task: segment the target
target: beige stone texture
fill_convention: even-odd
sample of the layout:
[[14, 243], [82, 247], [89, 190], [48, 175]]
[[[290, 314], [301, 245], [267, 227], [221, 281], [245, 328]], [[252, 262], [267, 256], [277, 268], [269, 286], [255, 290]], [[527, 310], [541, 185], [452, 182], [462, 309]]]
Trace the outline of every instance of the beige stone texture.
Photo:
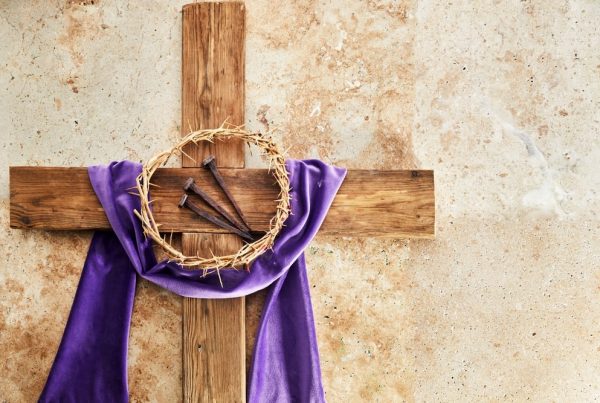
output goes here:
[[[329, 402], [538, 401], [588, 402], [600, 399], [600, 173], [600, 3], [592, 0], [554, 1], [482, 1], [388, 0], [309, 1], [249, 0], [247, 4], [247, 125], [252, 129], [279, 128], [277, 139], [296, 158], [316, 158], [352, 168], [432, 168], [436, 174], [437, 236], [434, 241], [360, 239], [320, 236], [306, 249], [326, 394]], [[8, 229], [8, 165], [84, 166], [119, 159], [145, 160], [179, 136], [180, 110], [181, 1], [0, 1], [0, 132], [2, 147], [0, 177], [0, 402], [33, 402], [39, 395], [59, 342], [72, 301], [91, 234], [87, 232], [50, 232]], [[172, 402], [181, 401], [181, 299], [146, 282], [139, 283], [129, 350], [129, 388], [133, 402]], [[259, 304], [254, 296], [249, 301], [249, 329], [255, 329]], [[256, 156], [248, 156], [249, 166], [260, 164]]]

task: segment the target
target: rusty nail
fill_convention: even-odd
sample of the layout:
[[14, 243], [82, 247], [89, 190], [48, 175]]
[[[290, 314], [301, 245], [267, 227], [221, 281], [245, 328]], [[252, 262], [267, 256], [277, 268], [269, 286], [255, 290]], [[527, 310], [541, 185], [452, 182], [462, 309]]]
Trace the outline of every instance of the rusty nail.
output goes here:
[[227, 187], [223, 178], [219, 172], [215, 162], [215, 157], [211, 155], [204, 160], [202, 164], [204, 167], [210, 170], [213, 176], [235, 209], [244, 224], [246, 228], [251, 229], [241, 209], [235, 200]]
[[234, 226], [240, 230], [248, 233], [249, 229], [247, 228], [224, 209], [212, 198], [197, 185], [192, 177], [189, 177], [184, 184], [183, 189], [187, 191], [191, 191], [197, 195], [220, 214]]
[[212, 215], [201, 208], [189, 200], [187, 194], [183, 194], [178, 204], [179, 208], [186, 207], [201, 217], [214, 224], [220, 227], [232, 232], [249, 241], [254, 241], [253, 237], [249, 234], [245, 232], [240, 230], [215, 216]]

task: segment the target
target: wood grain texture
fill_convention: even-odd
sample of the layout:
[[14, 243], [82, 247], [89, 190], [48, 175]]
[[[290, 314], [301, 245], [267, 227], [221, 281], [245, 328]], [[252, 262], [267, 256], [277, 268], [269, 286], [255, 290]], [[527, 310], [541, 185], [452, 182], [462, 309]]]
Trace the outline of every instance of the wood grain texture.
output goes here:
[[[183, 7], [182, 99], [182, 134], [198, 129], [219, 127], [226, 120], [233, 124], [244, 124], [245, 76], [245, 8], [242, 2], [216, 3], [206, 3], [190, 4]], [[215, 155], [218, 165], [224, 167], [244, 168], [244, 143], [238, 139], [224, 141], [216, 141], [213, 145], [205, 142], [196, 146], [192, 144], [183, 150], [194, 159], [183, 158], [183, 167], [196, 166], [209, 154]]]
[[[320, 233], [332, 235], [409, 238], [433, 238], [435, 217], [434, 178], [432, 171], [396, 171], [350, 170], [329, 211]], [[10, 223], [12, 228], [67, 229], [109, 229], [105, 215], [91, 187], [86, 168], [10, 167]], [[160, 187], [152, 189], [153, 206], [155, 218], [165, 232], [206, 232], [223, 233], [221, 229], [197, 217], [190, 210], [177, 208], [183, 184], [188, 177], [192, 176], [200, 186], [233, 214], [233, 210], [227, 203], [208, 172], [199, 168], [166, 168], [158, 170], [152, 181]], [[278, 190], [273, 179], [266, 170], [244, 169], [222, 169], [223, 175], [254, 230], [265, 230], [275, 211], [275, 201]], [[192, 200], [201, 203], [198, 197], [191, 195]]]
[[[244, 123], [245, 9], [243, 3], [199, 3], [183, 6], [182, 102], [182, 136], [192, 130], [219, 127], [227, 118], [230, 123], [239, 125]], [[185, 402], [246, 402], [245, 332], [245, 315], [244, 298], [221, 300], [206, 300], [183, 298], [183, 394]], [[184, 167], [196, 167], [209, 155], [215, 155], [218, 167], [244, 168], [244, 143], [238, 139], [207, 144], [191, 145], [184, 150], [192, 158], [184, 157], [182, 162]], [[199, 251], [227, 254], [237, 251], [243, 245], [239, 237], [229, 234], [195, 234], [183, 233], [182, 238], [182, 250], [184, 254], [195, 254]]]
[[[244, 402], [246, 392], [245, 373], [245, 298], [240, 298], [216, 300], [183, 298], [183, 334], [184, 402]], [[182, 248], [187, 251], [212, 249], [216, 254], [224, 254], [235, 252], [241, 245], [241, 241], [235, 236], [227, 234], [186, 234], [182, 238]]]

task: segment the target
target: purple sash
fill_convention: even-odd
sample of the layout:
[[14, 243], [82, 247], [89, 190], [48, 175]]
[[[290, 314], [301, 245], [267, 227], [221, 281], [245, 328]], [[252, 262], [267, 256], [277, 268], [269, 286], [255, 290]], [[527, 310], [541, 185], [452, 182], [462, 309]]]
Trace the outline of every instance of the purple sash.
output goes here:
[[314, 323], [303, 251], [316, 234], [346, 174], [346, 170], [328, 165], [316, 160], [288, 160], [286, 164], [290, 176], [292, 213], [276, 240], [273, 250], [262, 255], [252, 265], [251, 272], [227, 270], [221, 271], [222, 288], [216, 274], [201, 278], [201, 272], [184, 270], [176, 264], [156, 261], [150, 241], [144, 238], [141, 226], [132, 211], [139, 208], [139, 198], [128, 193], [141, 169], [141, 165], [130, 161], [114, 162], [107, 166], [89, 167], [89, 176], [93, 187], [105, 211], [113, 231], [99, 231], [94, 234], [64, 334], [46, 384], [39, 402], [128, 402], [127, 371], [127, 346], [137, 275], [182, 296], [197, 298], [226, 298], [241, 297], [270, 286], [257, 336], [247, 394], [249, 402], [324, 402], [324, 397]]

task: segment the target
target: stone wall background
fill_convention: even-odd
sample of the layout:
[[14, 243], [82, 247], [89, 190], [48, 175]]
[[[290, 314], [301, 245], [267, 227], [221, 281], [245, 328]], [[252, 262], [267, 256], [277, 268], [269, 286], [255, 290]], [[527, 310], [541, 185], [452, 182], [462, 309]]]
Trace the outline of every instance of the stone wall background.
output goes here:
[[[279, 139], [295, 158], [316, 158], [352, 168], [431, 168], [436, 170], [437, 234], [436, 241], [388, 240], [318, 237], [307, 252], [326, 393], [329, 401], [590, 401], [600, 397], [600, 243], [599, 239], [600, 83], [600, 3], [590, 0], [564, 1], [498, 1], [459, 2], [414, 0], [284, 1], [248, 0], [247, 5], [247, 124], [250, 129], [280, 128]], [[35, 401], [43, 386], [66, 321], [91, 234], [8, 230], [8, 165], [82, 166], [117, 159], [144, 160], [179, 136], [180, 94], [181, 2], [158, 1], [130, 2], [112, 0], [20, 1], [0, 0], [0, 69], [2, 158], [0, 164], [0, 400], [10, 402]], [[143, 281], [138, 288], [129, 355], [131, 401], [181, 401], [181, 299]], [[256, 321], [257, 298], [249, 298], [251, 325]], [[257, 157], [249, 157], [248, 166], [259, 165]]]

